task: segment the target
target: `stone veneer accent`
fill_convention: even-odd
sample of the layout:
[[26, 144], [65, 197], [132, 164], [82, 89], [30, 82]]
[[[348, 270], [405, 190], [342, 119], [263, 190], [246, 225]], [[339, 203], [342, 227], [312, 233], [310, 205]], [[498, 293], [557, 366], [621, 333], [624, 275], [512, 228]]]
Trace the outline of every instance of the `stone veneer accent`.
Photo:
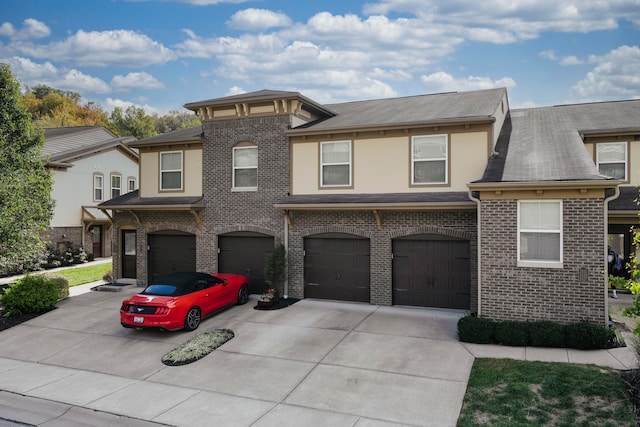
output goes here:
[[315, 234], [330, 233], [345, 233], [370, 238], [370, 261], [371, 265], [370, 284], [370, 303], [381, 305], [392, 305], [392, 239], [415, 234], [440, 234], [468, 239], [470, 243], [471, 253], [471, 311], [477, 311], [477, 252], [476, 211], [437, 211], [379, 211], [383, 228], [378, 231], [373, 213], [369, 211], [295, 211], [291, 213], [293, 226], [289, 229], [288, 287], [290, 297], [303, 298], [304, 284], [304, 238]]
[[[606, 292], [603, 273], [606, 269], [602, 249], [606, 233], [603, 199], [565, 199], [563, 203], [563, 269], [517, 267], [517, 200], [482, 200], [481, 205], [481, 231], [482, 235], [481, 256], [481, 316], [497, 320], [549, 320], [564, 323], [569, 323], [583, 320], [598, 323], [606, 322]], [[579, 279], [579, 271], [586, 268], [587, 276], [583, 284]]]

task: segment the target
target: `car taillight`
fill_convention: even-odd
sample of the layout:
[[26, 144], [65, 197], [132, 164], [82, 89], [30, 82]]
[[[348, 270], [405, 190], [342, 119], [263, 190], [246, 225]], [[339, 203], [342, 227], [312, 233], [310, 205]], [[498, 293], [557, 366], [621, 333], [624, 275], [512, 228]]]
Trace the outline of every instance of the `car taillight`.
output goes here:
[[155, 313], [155, 314], [162, 315], [168, 314], [169, 310], [169, 308], [165, 307], [157, 307]]
[[129, 309], [129, 304], [123, 303], [120, 310], [124, 312], [127, 312]]

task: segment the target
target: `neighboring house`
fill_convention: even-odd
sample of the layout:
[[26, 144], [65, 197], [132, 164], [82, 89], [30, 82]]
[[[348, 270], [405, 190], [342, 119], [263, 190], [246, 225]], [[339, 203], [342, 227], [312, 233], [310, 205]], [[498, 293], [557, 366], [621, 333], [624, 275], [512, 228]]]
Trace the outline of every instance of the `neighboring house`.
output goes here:
[[637, 223], [635, 175], [640, 166], [640, 101], [611, 102], [510, 111], [506, 89], [487, 90], [321, 105], [295, 92], [263, 91], [186, 104], [202, 120], [202, 126], [129, 143], [141, 154], [141, 190], [100, 204], [101, 209], [114, 211], [115, 236], [114, 269], [118, 277], [135, 277], [143, 285], [162, 273], [178, 270], [226, 271], [249, 275], [255, 293], [264, 290], [263, 261], [278, 241], [284, 243], [288, 257], [288, 278], [284, 292], [292, 297], [356, 301], [384, 305], [406, 305], [462, 309], [496, 319], [606, 322], [607, 317], [606, 260], [608, 244], [627, 258], [630, 251], [630, 226]]
[[100, 203], [137, 189], [138, 185], [138, 153], [125, 144], [136, 139], [132, 137], [118, 138], [103, 126], [83, 127], [50, 128], [45, 130], [45, 141], [43, 153], [53, 177], [52, 198], [56, 201], [47, 239], [58, 248], [66, 247], [69, 242], [82, 247], [96, 257], [107, 257], [112, 255], [112, 226], [111, 219], [95, 206]]

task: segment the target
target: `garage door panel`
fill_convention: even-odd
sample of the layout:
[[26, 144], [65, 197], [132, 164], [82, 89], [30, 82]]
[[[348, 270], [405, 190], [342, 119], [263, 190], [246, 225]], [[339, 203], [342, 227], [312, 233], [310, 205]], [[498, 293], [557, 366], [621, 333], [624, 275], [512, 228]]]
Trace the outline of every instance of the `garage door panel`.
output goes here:
[[149, 280], [150, 282], [159, 276], [172, 272], [187, 271], [196, 271], [196, 238], [194, 235], [180, 234], [151, 234], [148, 236], [149, 246]]
[[445, 237], [438, 238], [432, 236], [428, 238], [416, 239], [397, 239], [393, 241], [393, 304], [464, 309], [469, 309], [470, 299], [470, 243], [465, 240], [449, 239]]
[[274, 248], [274, 239], [270, 236], [236, 236], [234, 235], [228, 236], [223, 235], [218, 237], [219, 254], [218, 259], [218, 272], [231, 273], [246, 275], [249, 279], [251, 293], [263, 293], [268, 286], [264, 277], [264, 266], [267, 258]]
[[306, 298], [316, 298], [366, 302], [370, 302], [370, 266], [369, 239], [335, 238], [312, 238], [305, 238], [305, 256], [304, 267], [305, 283], [304, 290]]

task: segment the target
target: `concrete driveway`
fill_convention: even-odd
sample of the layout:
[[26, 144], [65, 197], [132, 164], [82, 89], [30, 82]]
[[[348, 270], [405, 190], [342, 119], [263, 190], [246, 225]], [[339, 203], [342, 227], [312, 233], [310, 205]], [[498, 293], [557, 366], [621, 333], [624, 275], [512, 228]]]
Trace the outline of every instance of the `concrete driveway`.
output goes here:
[[[118, 292], [92, 292], [65, 300], [55, 310], [0, 334], [0, 417], [40, 425], [86, 425], [91, 418], [93, 425], [149, 425], [153, 422], [179, 426], [208, 425], [243, 426], [378, 426], [405, 425], [454, 426], [460, 411], [474, 355], [457, 341], [456, 324], [462, 312], [379, 306], [314, 300], [304, 300], [284, 309], [271, 311], [254, 311], [255, 299], [244, 306], [233, 307], [203, 322], [197, 331], [170, 333], [125, 329], [120, 326], [118, 312], [122, 298], [138, 290]], [[167, 367], [160, 362], [161, 356], [191, 337], [216, 328], [228, 328], [236, 332], [234, 338], [201, 360], [181, 367]]]

